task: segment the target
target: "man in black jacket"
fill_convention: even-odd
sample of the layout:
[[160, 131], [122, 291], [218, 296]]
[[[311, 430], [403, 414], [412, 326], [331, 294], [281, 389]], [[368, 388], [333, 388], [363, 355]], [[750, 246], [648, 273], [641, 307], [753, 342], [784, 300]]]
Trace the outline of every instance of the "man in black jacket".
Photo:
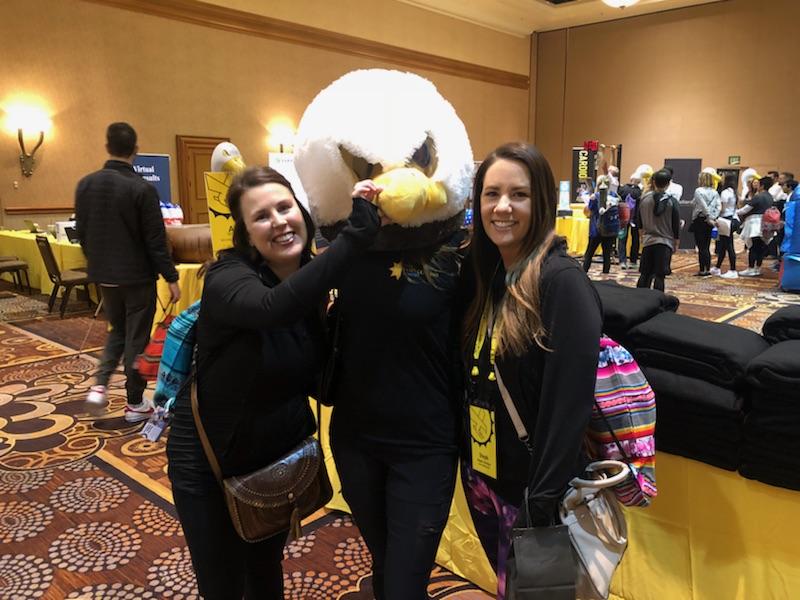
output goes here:
[[157, 191], [134, 171], [132, 162], [138, 150], [136, 132], [128, 123], [113, 123], [108, 127], [106, 148], [110, 157], [102, 169], [83, 178], [77, 186], [75, 203], [76, 231], [87, 259], [89, 276], [101, 286], [104, 307], [111, 326], [97, 375], [96, 385], [91, 388], [86, 400], [93, 412], [105, 406], [107, 383], [124, 353], [127, 401], [125, 417], [128, 422], [137, 422], [148, 418], [153, 408], [142, 398], [146, 383], [133, 368], [134, 358], [143, 351], [148, 341], [156, 306], [156, 281], [159, 274], [168, 282], [172, 303], [180, 298], [177, 272], [169, 255]]

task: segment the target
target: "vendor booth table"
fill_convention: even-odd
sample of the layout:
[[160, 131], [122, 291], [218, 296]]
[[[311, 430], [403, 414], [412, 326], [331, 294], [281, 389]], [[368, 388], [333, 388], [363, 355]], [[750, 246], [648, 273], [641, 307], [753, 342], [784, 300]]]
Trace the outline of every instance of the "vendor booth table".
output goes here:
[[[52, 292], [53, 284], [50, 280], [39, 250], [36, 243], [36, 235], [47, 235], [55, 259], [61, 271], [85, 267], [86, 259], [79, 244], [73, 244], [67, 241], [59, 242], [50, 234], [37, 234], [26, 231], [18, 231], [2, 230], [0, 234], [0, 255], [13, 255], [27, 262], [31, 286], [40, 289], [42, 294], [48, 295]], [[5, 278], [11, 279], [6, 273]]]

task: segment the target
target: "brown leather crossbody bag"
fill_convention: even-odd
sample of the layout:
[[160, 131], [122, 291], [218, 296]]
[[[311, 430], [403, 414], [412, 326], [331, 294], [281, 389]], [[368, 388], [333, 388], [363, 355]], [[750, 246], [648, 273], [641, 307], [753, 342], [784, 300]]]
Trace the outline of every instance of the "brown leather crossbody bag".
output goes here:
[[[191, 403], [194, 420], [202, 445], [212, 470], [222, 489], [234, 527], [241, 538], [248, 542], [258, 542], [288, 529], [292, 540], [301, 536], [300, 520], [321, 508], [332, 498], [332, 488], [328, 476], [321, 446], [316, 437], [310, 436], [288, 453], [262, 468], [248, 474], [223, 478], [217, 458], [207, 436], [199, 415], [196, 377], [191, 383]], [[318, 402], [318, 422], [321, 430], [321, 410]]]

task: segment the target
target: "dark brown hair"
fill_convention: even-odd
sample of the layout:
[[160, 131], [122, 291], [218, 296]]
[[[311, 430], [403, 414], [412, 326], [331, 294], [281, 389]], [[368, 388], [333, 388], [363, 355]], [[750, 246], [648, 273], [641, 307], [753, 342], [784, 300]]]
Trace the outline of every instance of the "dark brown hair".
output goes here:
[[234, 222], [233, 235], [233, 249], [238, 253], [249, 258], [254, 262], [259, 262], [260, 256], [250, 242], [241, 208], [241, 198], [247, 190], [266, 184], [273, 183], [286, 187], [292, 195], [303, 216], [307, 231], [307, 238], [302, 257], [301, 262], [305, 262], [311, 257], [311, 249], [315, 234], [315, 228], [312, 218], [305, 208], [298, 200], [288, 180], [276, 170], [265, 166], [254, 166], [246, 169], [235, 177], [227, 193], [227, 203]]
[[531, 185], [531, 226], [524, 239], [517, 262], [509, 268], [507, 275], [508, 290], [495, 326], [498, 337], [498, 352], [502, 354], [507, 351], [519, 356], [534, 342], [544, 348], [543, 341], [546, 334], [541, 320], [539, 279], [543, 262], [553, 245], [559, 241], [554, 229], [557, 204], [557, 195], [555, 182], [549, 163], [535, 146], [522, 142], [501, 145], [487, 156], [480, 166], [475, 176], [472, 196], [474, 204], [473, 238], [471, 244], [472, 267], [476, 277], [476, 294], [468, 308], [464, 326], [463, 339], [467, 347], [476, 337], [483, 309], [491, 292], [492, 281], [501, 259], [499, 250], [489, 238], [483, 226], [481, 215], [481, 199], [486, 173], [495, 162], [502, 159], [517, 162], [527, 170]]

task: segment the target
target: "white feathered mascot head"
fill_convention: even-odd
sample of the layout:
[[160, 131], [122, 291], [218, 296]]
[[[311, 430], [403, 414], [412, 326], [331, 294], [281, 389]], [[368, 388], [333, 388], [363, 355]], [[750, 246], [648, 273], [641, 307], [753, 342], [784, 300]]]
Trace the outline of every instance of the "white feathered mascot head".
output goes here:
[[466, 130], [451, 104], [444, 99], [430, 81], [411, 73], [379, 69], [353, 71], [341, 77], [319, 93], [307, 108], [298, 127], [294, 161], [314, 219], [327, 236], [350, 214], [353, 184], [364, 179], [372, 179], [383, 189], [377, 200], [379, 207], [395, 223], [382, 229], [376, 248], [414, 247], [434, 243], [462, 225], [464, 205], [470, 192], [473, 169], [473, 157]]

